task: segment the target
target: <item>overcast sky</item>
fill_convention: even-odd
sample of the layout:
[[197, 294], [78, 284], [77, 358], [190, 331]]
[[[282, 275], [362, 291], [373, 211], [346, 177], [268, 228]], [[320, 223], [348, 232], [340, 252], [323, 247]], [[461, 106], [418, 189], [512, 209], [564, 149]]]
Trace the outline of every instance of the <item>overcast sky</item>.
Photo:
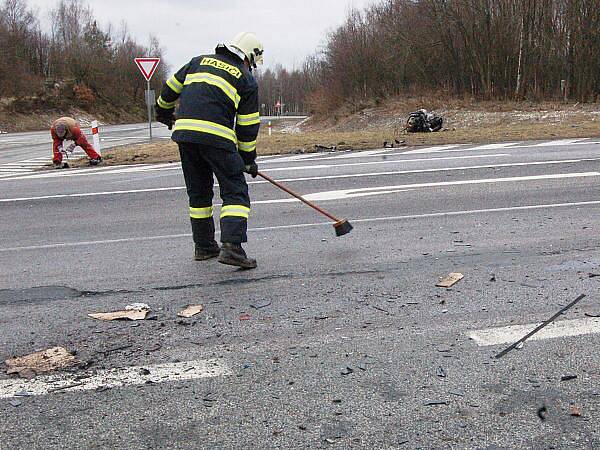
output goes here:
[[[342, 23], [350, 7], [360, 8], [373, 3], [377, 0], [141, 0], [137, 1], [119, 0], [87, 0], [99, 22], [104, 25], [110, 22], [116, 26], [125, 20], [131, 33], [140, 43], [147, 44], [150, 32], [157, 36], [164, 50], [164, 56], [172, 70], [176, 70], [196, 55], [213, 51], [216, 43], [229, 40], [239, 31], [254, 31], [263, 42], [265, 49], [265, 62], [267, 67], [280, 63], [288, 68], [299, 67], [306, 56], [310, 55], [323, 43], [326, 33]], [[42, 18], [47, 17], [45, 13], [56, 4], [56, 0], [28, 0], [28, 4], [39, 8]]]

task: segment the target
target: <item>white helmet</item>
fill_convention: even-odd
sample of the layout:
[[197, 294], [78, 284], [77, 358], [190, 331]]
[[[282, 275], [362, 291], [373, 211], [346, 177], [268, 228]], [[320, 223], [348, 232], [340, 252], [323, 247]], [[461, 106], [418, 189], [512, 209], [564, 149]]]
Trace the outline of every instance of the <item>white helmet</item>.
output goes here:
[[251, 67], [255, 68], [259, 65], [263, 65], [263, 56], [264, 50], [263, 46], [254, 33], [248, 32], [242, 32], [236, 35], [229, 45], [241, 51], [247, 58]]

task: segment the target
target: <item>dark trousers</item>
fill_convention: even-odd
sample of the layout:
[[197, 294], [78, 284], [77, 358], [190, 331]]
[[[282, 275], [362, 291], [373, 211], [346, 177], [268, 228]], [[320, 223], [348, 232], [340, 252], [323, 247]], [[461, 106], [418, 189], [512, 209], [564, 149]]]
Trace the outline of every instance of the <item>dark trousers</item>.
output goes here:
[[194, 241], [197, 246], [204, 247], [209, 247], [215, 243], [214, 235], [215, 231], [213, 216], [213, 193], [214, 175], [218, 180], [222, 202], [220, 220], [221, 242], [239, 244], [247, 241], [247, 221], [250, 208], [250, 202], [247, 185], [244, 174], [244, 162], [236, 149], [228, 150], [193, 143], [178, 143], [184, 177], [189, 198], [190, 214]]

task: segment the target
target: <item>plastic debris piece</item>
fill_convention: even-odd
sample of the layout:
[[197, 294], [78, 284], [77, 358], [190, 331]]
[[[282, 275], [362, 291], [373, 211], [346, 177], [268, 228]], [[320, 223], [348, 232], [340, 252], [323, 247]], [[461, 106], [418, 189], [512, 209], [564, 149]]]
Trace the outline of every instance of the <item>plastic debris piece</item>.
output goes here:
[[575, 405], [571, 405], [570, 408], [570, 415], [574, 417], [580, 417], [582, 416], [582, 412], [580, 408]]
[[449, 288], [465, 277], [462, 273], [451, 273], [448, 275], [438, 283], [435, 285], [438, 287]]
[[150, 310], [135, 310], [127, 310], [111, 312], [101, 313], [92, 313], [87, 315], [94, 319], [105, 321], [125, 320], [129, 320], [134, 321], [147, 319], [146, 318]]
[[200, 313], [204, 310], [204, 306], [200, 304], [198, 305], [190, 305], [188, 306], [183, 310], [177, 313], [177, 316], [186, 318], [190, 318]]
[[17, 374], [24, 378], [31, 378], [38, 374], [51, 372], [57, 370], [69, 367], [75, 364], [77, 361], [73, 354], [69, 352], [63, 347], [55, 347], [44, 351], [34, 353], [24, 356], [11, 359], [5, 361], [7, 368], [7, 374]]
[[246, 321], [251, 320], [251, 316], [248, 314], [241, 314], [239, 318], [240, 321]]
[[133, 303], [125, 307], [125, 310], [119, 311], [87, 314], [90, 317], [99, 320], [107, 321], [120, 320], [131, 320], [133, 321], [146, 319], [151, 309], [150, 306], [144, 303]]
[[578, 377], [577, 375], [564, 375], [566, 376], [562, 376], [561, 379], [562, 382], [569, 381], [579, 378]]

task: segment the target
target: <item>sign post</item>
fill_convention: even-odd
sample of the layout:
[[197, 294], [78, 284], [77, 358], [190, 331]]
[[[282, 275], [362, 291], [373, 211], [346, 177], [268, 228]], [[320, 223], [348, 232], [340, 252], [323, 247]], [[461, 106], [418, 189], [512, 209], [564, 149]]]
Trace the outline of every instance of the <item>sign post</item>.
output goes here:
[[154, 104], [155, 98], [154, 91], [151, 91], [150, 86], [150, 81], [156, 70], [160, 61], [160, 58], [135, 58], [135, 62], [147, 82], [146, 100], [148, 111], [149, 135], [150, 142], [152, 139], [152, 107]]

